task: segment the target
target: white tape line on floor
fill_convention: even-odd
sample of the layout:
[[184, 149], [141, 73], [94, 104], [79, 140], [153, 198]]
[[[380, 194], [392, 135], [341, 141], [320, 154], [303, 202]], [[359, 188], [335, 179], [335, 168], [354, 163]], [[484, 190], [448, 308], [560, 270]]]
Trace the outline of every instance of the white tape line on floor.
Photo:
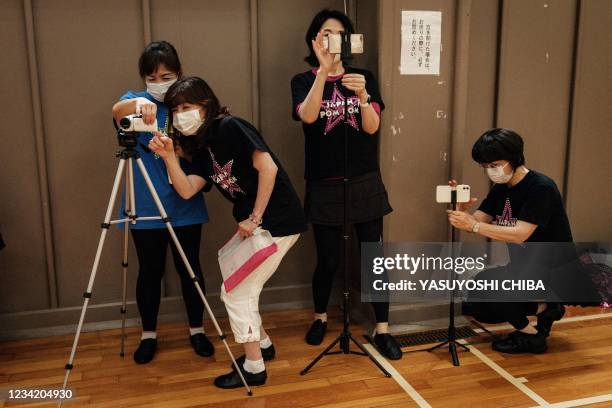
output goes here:
[[458, 342], [467, 346], [472, 354], [478, 358], [484, 363], [517, 388], [526, 395], [541, 406], [547, 407], [551, 405], [540, 396], [529, 388], [523, 383], [509, 373], [475, 347], [470, 345], [463, 340], [458, 340]]
[[579, 399], [554, 403], [552, 403], [548, 406], [551, 408], [570, 408], [584, 406], [599, 403], [605, 402], [612, 401], [612, 394], [605, 394], [607, 395], [596, 396]]
[[390, 373], [392, 377], [404, 390], [415, 402], [419, 407], [424, 408], [431, 408], [431, 406], [406, 380], [374, 347], [370, 344], [364, 344], [364, 346], [381, 365]]
[[[603, 402], [612, 401], [612, 394], [606, 394], [606, 395], [590, 397], [568, 401], [559, 402], [557, 403], [548, 403], [544, 400], [540, 401], [533, 399], [537, 402], [539, 407], [544, 406], [554, 408], [567, 408], [583, 406]], [[606, 318], [612, 318], [612, 313], [600, 313], [602, 314], [587, 315], [568, 317], [557, 322], [554, 324], [570, 323], [575, 322], [595, 320]], [[487, 330], [492, 331], [492, 332], [513, 329], [512, 325], [504, 325], [498, 326], [487, 327]], [[468, 346], [474, 354], [478, 357], [482, 356], [498, 367], [504, 372], [504, 370], [479, 351], [474, 353], [475, 346]], [[487, 364], [505, 378], [516, 386], [516, 384], [509, 377], [514, 378], [508, 373], [508, 378], [498, 371], [492, 366]], [[527, 390], [536, 396], [538, 395], [523, 384], [520, 384]], [[483, 333], [483, 329], [475, 329], [474, 331], [478, 333]], [[516, 381], [523, 382], [521, 378], [515, 378]], [[542, 401], [546, 404], [547, 405], [542, 405]], [[522, 388], [521, 391], [525, 392]], [[488, 363], [483, 360], [486, 364]]]

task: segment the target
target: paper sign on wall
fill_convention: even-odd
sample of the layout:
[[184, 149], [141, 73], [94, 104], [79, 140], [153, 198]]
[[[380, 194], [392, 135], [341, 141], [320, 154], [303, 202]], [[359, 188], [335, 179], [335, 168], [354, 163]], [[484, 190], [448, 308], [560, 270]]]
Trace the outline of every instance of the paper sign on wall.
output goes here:
[[412, 11], [402, 10], [401, 39], [401, 51], [400, 74], [405, 75], [439, 75], [440, 71], [441, 27], [441, 23], [442, 13], [438, 11]]

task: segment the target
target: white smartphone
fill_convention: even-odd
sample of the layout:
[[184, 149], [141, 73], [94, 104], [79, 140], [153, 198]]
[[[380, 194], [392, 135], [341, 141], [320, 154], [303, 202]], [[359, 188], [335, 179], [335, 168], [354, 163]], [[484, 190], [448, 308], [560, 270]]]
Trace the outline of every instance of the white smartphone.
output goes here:
[[[340, 54], [342, 51], [342, 34], [329, 34], [323, 38], [324, 47], [332, 54]], [[351, 34], [350, 37], [351, 54], [361, 54], [364, 52], [363, 39], [363, 34]]]
[[[438, 185], [436, 189], [436, 203], [452, 203], [452, 192], [453, 188], [449, 185]], [[471, 198], [469, 185], [457, 185], [455, 189], [456, 189], [456, 203], [465, 203], [469, 202]]]

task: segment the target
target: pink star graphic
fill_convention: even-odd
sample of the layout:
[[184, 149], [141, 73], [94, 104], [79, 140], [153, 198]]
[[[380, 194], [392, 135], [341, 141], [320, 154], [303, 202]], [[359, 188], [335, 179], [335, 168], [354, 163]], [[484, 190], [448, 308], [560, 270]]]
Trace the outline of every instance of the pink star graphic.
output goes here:
[[516, 224], [517, 219], [512, 217], [512, 210], [510, 202], [508, 198], [506, 198], [506, 199], [503, 211], [501, 216], [497, 216], [497, 225], [506, 226], [515, 226]]
[[[325, 127], [324, 134], [327, 135], [335, 126], [344, 121], [345, 116], [344, 111], [344, 104], [345, 98], [335, 84], [331, 99], [332, 100], [325, 101], [321, 104], [325, 107], [325, 112], [331, 112], [331, 115], [327, 117], [327, 122]], [[348, 124], [358, 130], [359, 128], [354, 112], [348, 112]], [[357, 107], [357, 97], [349, 97], [347, 104], [347, 111]]]
[[228, 192], [232, 196], [230, 197], [235, 197], [234, 192], [246, 194], [240, 187], [237, 183], [237, 178], [231, 175], [233, 163], [233, 159], [229, 161], [222, 167], [218, 164], [211, 150], [209, 149], [210, 156], [213, 162], [213, 169], [214, 173], [211, 179], [222, 188]]

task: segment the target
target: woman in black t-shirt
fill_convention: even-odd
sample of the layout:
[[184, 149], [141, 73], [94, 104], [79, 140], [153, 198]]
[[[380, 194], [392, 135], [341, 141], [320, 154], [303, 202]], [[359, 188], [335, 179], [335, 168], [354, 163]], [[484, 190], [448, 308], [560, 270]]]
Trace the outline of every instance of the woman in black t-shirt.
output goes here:
[[[244, 344], [245, 356], [238, 358], [238, 364], [249, 385], [263, 385], [267, 377], [264, 361], [274, 358], [275, 352], [270, 339], [262, 326], [259, 311], [259, 296], [264, 285], [276, 270], [282, 259], [306, 228], [306, 222], [299, 199], [283, 167], [255, 128], [245, 120], [231, 116], [221, 105], [213, 92], [203, 79], [193, 77], [180, 80], [168, 90], [165, 101], [173, 116], [173, 125], [182, 135], [178, 142], [186, 154], [193, 156], [190, 175], [185, 175], [176, 158], [172, 139], [157, 133], [149, 147], [163, 158], [174, 188], [185, 200], [201, 190], [209, 191], [213, 184], [227, 200], [233, 203], [233, 213], [240, 236], [246, 238], [253, 235], [259, 227], [269, 231], [278, 249], [228, 293], [222, 284], [221, 298], [225, 305], [236, 342]], [[216, 378], [214, 384], [220, 388], [233, 388], [242, 386], [238, 372], [234, 371]]]
[[[316, 346], [323, 341], [327, 323], [327, 308], [335, 273], [340, 261], [344, 207], [343, 201], [344, 143], [345, 127], [348, 128], [348, 167], [350, 182], [350, 223], [354, 225], [359, 242], [382, 242], [382, 217], [392, 211], [379, 170], [377, 148], [377, 136], [380, 125], [380, 114], [384, 107], [375, 78], [372, 73], [366, 70], [345, 66], [337, 54], [330, 54], [325, 47], [324, 41], [328, 35], [354, 31], [348, 16], [338, 11], [323, 10], [315, 16], [306, 35], [306, 42], [311, 52], [306, 61], [314, 68], [294, 76], [291, 82], [293, 102], [293, 119], [302, 122], [305, 139], [305, 171], [306, 185], [305, 208], [306, 214], [313, 227], [317, 253], [317, 264], [313, 277], [313, 292], [315, 311], [314, 321], [306, 336], [306, 343]], [[388, 331], [389, 302], [372, 303], [377, 318], [375, 342], [380, 351], [389, 359], [399, 359], [402, 355], [399, 345]]]
[[[554, 181], [543, 174], [525, 167], [522, 138], [516, 133], [508, 129], [496, 128], [485, 132], [475, 143], [472, 150], [472, 158], [483, 167], [494, 185], [477, 210], [471, 214], [466, 211], [475, 198], [469, 204], [457, 204], [457, 211], [448, 211], [449, 222], [456, 228], [479, 234], [490, 239], [511, 244], [522, 244], [527, 242], [572, 243], [572, 233], [560, 193]], [[509, 322], [516, 330], [505, 338], [492, 342], [492, 348], [497, 351], [511, 353], [529, 352], [541, 353], [547, 350], [546, 339], [549, 335], [554, 321], [561, 319], [565, 310], [561, 303], [529, 302], [475, 302], [463, 304], [463, 312], [483, 322], [490, 323]], [[528, 268], [544, 274], [551, 261], [559, 261], [558, 257], [546, 251], [540, 252], [523, 245], [509, 245], [511, 264], [506, 267], [487, 270], [481, 274], [497, 279], [505, 279], [521, 269]], [[531, 326], [527, 316], [537, 316], [537, 326]]]

